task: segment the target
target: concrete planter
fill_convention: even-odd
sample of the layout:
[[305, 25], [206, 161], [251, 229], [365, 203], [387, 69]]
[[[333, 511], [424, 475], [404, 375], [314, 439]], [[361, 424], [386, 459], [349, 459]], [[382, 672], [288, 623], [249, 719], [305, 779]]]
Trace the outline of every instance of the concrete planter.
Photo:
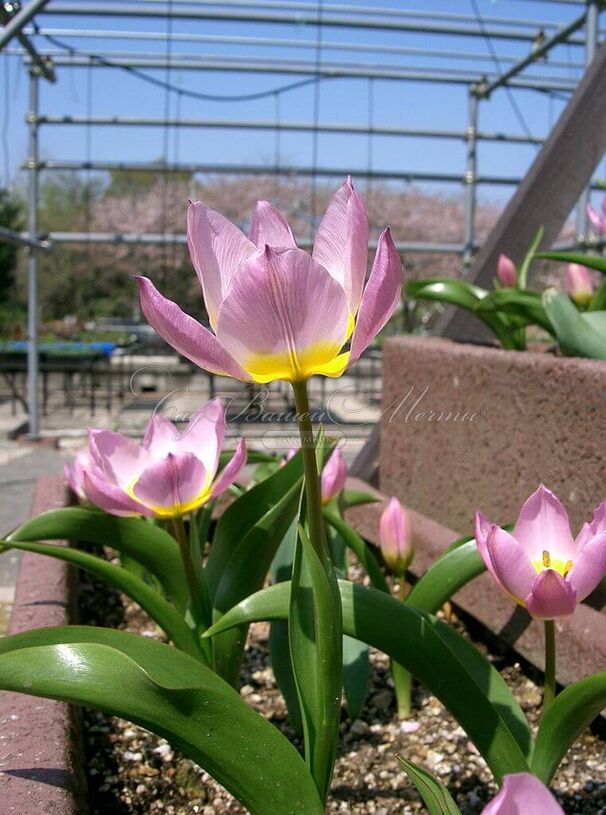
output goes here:
[[[0, 697], [0, 810], [4, 815], [83, 815], [87, 812], [81, 743], [81, 719], [78, 710], [60, 702], [20, 694], [1, 692]], [[64, 625], [74, 621], [72, 610], [74, 595], [72, 588], [72, 575], [66, 563], [31, 553], [24, 553], [21, 561], [8, 634], [16, 634], [35, 628]], [[68, 495], [61, 476], [39, 477], [32, 507], [32, 516], [68, 504]]]
[[472, 531], [474, 512], [479, 508], [494, 522], [514, 521], [522, 501], [542, 482], [555, 491], [570, 511], [573, 529], [578, 529], [592, 509], [606, 496], [604, 427], [606, 423], [606, 362], [557, 357], [549, 353], [513, 352], [433, 338], [399, 337], [388, 340], [384, 350], [383, 411], [381, 424], [380, 491], [398, 496], [405, 504], [462, 534]]

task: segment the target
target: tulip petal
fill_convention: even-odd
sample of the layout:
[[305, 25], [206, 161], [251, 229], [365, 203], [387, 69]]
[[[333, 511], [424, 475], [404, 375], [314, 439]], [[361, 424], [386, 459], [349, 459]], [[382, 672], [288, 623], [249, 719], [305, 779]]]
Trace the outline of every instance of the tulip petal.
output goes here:
[[305, 379], [332, 362], [342, 349], [347, 337], [349, 318], [345, 294], [340, 285], [306, 253], [298, 249], [275, 250], [266, 246], [263, 253], [244, 263], [234, 277], [219, 311], [217, 336], [230, 355], [259, 383], [281, 379], [296, 381]]
[[350, 365], [354, 363], [391, 317], [400, 301], [403, 278], [403, 266], [391, 236], [390, 230], [386, 229], [379, 238], [375, 259], [368, 282], [364, 290], [351, 343]]
[[210, 498], [209, 480], [203, 463], [192, 452], [175, 454], [169, 453], [166, 458], [155, 461], [146, 468], [132, 488], [133, 496], [150, 510], [158, 517], [176, 517], [197, 508]]
[[267, 201], [258, 201], [255, 205], [252, 215], [249, 236], [251, 242], [261, 250], [265, 244], [276, 248], [298, 248], [291, 229], [287, 221], [280, 211], [271, 203]]
[[606, 572], [606, 529], [584, 543], [582, 549], [578, 551], [572, 567], [568, 575], [568, 580], [576, 592], [579, 602], [588, 596], [597, 586]]
[[222, 471], [214, 483], [212, 489], [212, 496], [213, 498], [225, 491], [236, 479], [242, 469], [246, 464], [247, 454], [246, 444], [244, 438], [241, 438], [239, 442], [234, 455]]
[[215, 327], [219, 307], [231, 278], [242, 261], [256, 252], [256, 247], [239, 229], [219, 213], [209, 208], [201, 202], [190, 203], [187, 214], [187, 238], [190, 255], [203, 291], [205, 302], [211, 325]]
[[499, 585], [505, 590], [501, 583], [499, 578], [496, 573], [488, 547], [488, 538], [491, 531], [496, 525], [490, 522], [483, 513], [477, 511], [475, 517], [475, 536], [477, 549], [481, 556], [487, 569]]
[[156, 458], [164, 458], [171, 452], [175, 452], [175, 444], [181, 433], [174, 424], [168, 419], [156, 413], [152, 413], [147, 425], [142, 445], [146, 449]]
[[318, 228], [313, 251], [313, 258], [331, 274], [345, 290], [349, 309], [352, 316], [357, 313], [362, 296], [368, 260], [369, 225], [365, 204], [354, 188], [350, 177], [335, 193]]
[[164, 297], [146, 277], [136, 277], [139, 288], [142, 309], [148, 321], [159, 335], [180, 354], [186, 357], [204, 370], [246, 381], [250, 378], [229, 354], [213, 334], [194, 319], [181, 310], [174, 302]]
[[534, 562], [542, 560], [543, 551], [548, 551], [553, 559], [559, 559], [565, 562], [575, 557], [575, 547], [566, 510], [554, 493], [541, 484], [538, 489], [524, 503], [512, 534], [524, 548], [530, 560]]
[[526, 598], [526, 606], [529, 613], [537, 619], [548, 620], [569, 616], [574, 613], [577, 603], [577, 594], [571, 584], [556, 571], [552, 569], [545, 569], [536, 576], [530, 592]]
[[495, 798], [483, 809], [482, 815], [532, 815], [564, 815], [564, 812], [548, 788], [535, 776], [530, 773], [508, 774], [503, 779], [503, 787]]
[[118, 486], [109, 482], [102, 472], [93, 467], [84, 474], [84, 487], [87, 497], [93, 504], [107, 513], [121, 517], [129, 517], [135, 515], [143, 515], [150, 516], [151, 512], [134, 500], [122, 489]]
[[140, 474], [150, 459], [148, 451], [132, 439], [128, 438], [117, 432], [106, 430], [89, 430], [89, 449], [94, 462], [110, 481], [114, 483], [123, 490], [127, 489]]
[[486, 545], [498, 581], [510, 595], [519, 602], [523, 602], [530, 590], [536, 578], [537, 574], [522, 545], [511, 534], [500, 528], [493, 525], [487, 539]]
[[191, 417], [188, 425], [181, 431], [177, 431], [177, 438], [174, 449], [175, 453], [191, 452], [202, 461], [206, 469], [209, 479], [213, 478], [217, 470], [226, 429], [224, 408], [220, 398], [216, 398], [204, 404]]
[[592, 520], [590, 525], [593, 535], [596, 535], [603, 531], [606, 531], [606, 499], [594, 510]]

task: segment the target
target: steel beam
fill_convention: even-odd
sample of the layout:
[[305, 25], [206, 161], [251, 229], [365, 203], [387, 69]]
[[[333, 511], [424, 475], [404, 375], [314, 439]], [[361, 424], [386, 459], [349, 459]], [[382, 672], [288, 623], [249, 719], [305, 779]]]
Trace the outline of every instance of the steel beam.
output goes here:
[[[475, 61], [493, 63], [493, 57], [489, 54], [455, 50], [432, 49], [430, 54], [426, 48], [389, 45], [377, 43], [366, 44], [361, 43], [323, 40], [323, 51], [338, 51], [411, 56], [420, 56], [433, 60], [437, 58], [453, 60]], [[181, 42], [215, 44], [223, 47], [232, 45], [246, 47], [272, 47], [314, 51], [317, 46], [315, 40], [304, 40], [269, 37], [219, 35], [172, 32], [171, 37], [172, 42]], [[25, 30], [28, 35], [37, 34], [41, 36], [64, 37], [76, 37], [80, 39], [99, 39], [166, 42], [166, 33], [157, 31], [139, 31], [95, 29], [51, 28], [39, 27], [35, 33], [33, 29]], [[583, 71], [583, 62], [551, 60], [543, 67]], [[515, 57], [499, 54], [498, 58], [500, 65], [516, 64], [520, 61]]]
[[[588, 68], [594, 60], [598, 44], [599, 13], [602, 5], [601, 0], [588, 0], [587, 4], [586, 25], [586, 43], [585, 60], [586, 68]], [[580, 197], [577, 207], [577, 240], [581, 243], [587, 240], [589, 228], [589, 222], [587, 212], [587, 207], [590, 197], [590, 188], [585, 188]]]
[[[375, 79], [394, 81], [405, 81], [467, 85], [477, 83], [478, 75], [455, 69], [413, 69], [406, 71], [385, 68], [377, 70], [361, 67], [327, 67], [323, 65], [317, 69], [309, 63], [300, 65], [289, 62], [272, 64], [268, 61], [222, 60], [218, 59], [201, 61], [140, 58], [132, 58], [122, 61], [96, 55], [88, 56], [69, 56], [56, 51], [51, 53], [57, 67], [77, 69], [91, 67], [121, 69], [133, 68], [155, 70], [201, 70], [208, 71], [292, 75], [338, 79], [348, 78]], [[574, 81], [567, 79], [544, 77], [514, 78], [507, 85], [511, 87], [533, 91], [554, 91], [573, 92], [576, 86]]]
[[[29, 419], [29, 436], [33, 439], [39, 438], [39, 415], [38, 370], [39, 366], [38, 349], [38, 282], [37, 278], [38, 266], [37, 252], [30, 249], [27, 264], [27, 392]], [[39, 74], [35, 69], [30, 71], [29, 114], [29, 123], [28, 190], [27, 207], [28, 215], [28, 235], [30, 244], [38, 243], [38, 166], [39, 152], [37, 120], [39, 104]]]
[[[385, 126], [368, 127], [350, 123], [316, 125], [310, 122], [290, 122], [214, 119], [167, 119], [147, 117], [110, 116], [50, 115], [43, 115], [38, 118], [38, 125], [65, 126], [118, 126], [171, 127], [222, 129], [239, 129], [306, 132], [343, 133], [357, 135], [374, 135], [396, 137], [411, 137], [445, 139], [467, 141], [467, 131], [400, 128]], [[529, 138], [525, 135], [478, 131], [475, 138], [479, 141], [489, 141], [528, 144], [541, 144], [545, 139], [538, 137]]]
[[[498, 26], [480, 30], [475, 22], [471, 24], [442, 24], [423, 22], [402, 22], [376, 17], [357, 19], [350, 15], [289, 13], [275, 12], [256, 13], [252, 11], [220, 11], [197, 7], [187, 8], [174, 8], [171, 17], [176, 20], [219, 21], [223, 23], [254, 23], [303, 26], [303, 25], [333, 28], [364, 29], [418, 33], [425, 36], [431, 34], [473, 37], [532, 42], [536, 39], [536, 32], [523, 32], [513, 27]], [[46, 15], [65, 16], [81, 16], [131, 18], [166, 18], [166, 7], [160, 10], [142, 7], [135, 4], [121, 3], [115, 7], [102, 3], [72, 4], [63, 4], [59, 2], [54, 2], [45, 9]], [[582, 45], [584, 40], [571, 40], [571, 44]]]
[[567, 26], [546, 40], [541, 46], [532, 49], [530, 54], [493, 81], [482, 87], [482, 96], [488, 97], [499, 87], [511, 84], [511, 80], [529, 66], [545, 55], [556, 45], [568, 41], [570, 36], [583, 26], [585, 22], [586, 14], [584, 13]]
[[31, 240], [29, 233], [19, 233], [0, 225], [0, 242], [3, 242], [18, 246], [25, 247], [33, 251], [43, 250], [47, 250], [51, 247], [48, 241]]
[[20, 9], [4, 26], [0, 34], [0, 51], [9, 42], [20, 33], [27, 24], [38, 12], [42, 10], [49, 0], [31, 0], [28, 4]]

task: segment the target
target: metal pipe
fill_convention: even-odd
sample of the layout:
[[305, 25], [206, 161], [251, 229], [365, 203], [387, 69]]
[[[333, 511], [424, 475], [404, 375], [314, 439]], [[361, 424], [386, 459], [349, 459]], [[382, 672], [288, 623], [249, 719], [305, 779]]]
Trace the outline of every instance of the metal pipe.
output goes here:
[[[132, 233], [99, 233], [77, 232], [50, 232], [46, 237], [51, 244], [112, 244], [145, 245], [186, 245], [187, 241], [186, 235], [181, 233], [177, 234], [151, 233], [146, 234]], [[396, 247], [399, 252], [431, 253], [440, 254], [460, 254], [463, 250], [463, 244], [452, 243], [436, 244], [429, 242], [396, 242]], [[308, 249], [312, 248], [312, 241], [307, 238], [297, 242], [301, 248]], [[374, 251], [377, 245], [376, 241], [370, 241], [369, 248]]]
[[[344, 133], [356, 135], [374, 135], [385, 136], [431, 138], [457, 140], [467, 140], [466, 131], [405, 128], [382, 126], [368, 127], [351, 123], [314, 125], [314, 123], [241, 120], [207, 119], [168, 119], [145, 117], [101, 116], [41, 115], [38, 120], [38, 125], [65, 126], [145, 126], [162, 128], [170, 127], [222, 129], [247, 129], [254, 130], [311, 132], [315, 130], [328, 133]], [[477, 141], [487, 141], [542, 144], [545, 138], [536, 137], [530, 138], [524, 135], [477, 131], [476, 136]]]
[[477, 141], [478, 104], [479, 100], [477, 89], [474, 85], [469, 89], [466, 164], [464, 180], [465, 185], [464, 194], [464, 241], [463, 262], [465, 268], [469, 267], [473, 259], [474, 249], [474, 224], [476, 204]]
[[4, 26], [0, 34], [0, 51], [14, 37], [18, 35], [24, 27], [50, 0], [31, 0], [28, 4], [20, 9]]
[[541, 46], [532, 49], [530, 54], [496, 79], [481, 89], [483, 96], [489, 97], [496, 88], [509, 84], [511, 79], [522, 71], [528, 66], [546, 54], [551, 48], [560, 43], [564, 42], [576, 31], [583, 26], [585, 22], [586, 14], [584, 13], [567, 26], [546, 40]]
[[[70, 171], [89, 170], [98, 171], [147, 172], [157, 174], [173, 173], [186, 175], [197, 173], [224, 175], [249, 175], [253, 176], [276, 175], [308, 177], [312, 176], [345, 178], [349, 173], [356, 174], [356, 170], [340, 168], [315, 168], [306, 166], [298, 167], [235, 164], [231, 165], [220, 165], [197, 163], [184, 163], [167, 165], [139, 162], [85, 161], [43, 160], [38, 163], [39, 170], [59, 171]], [[360, 169], [358, 175], [366, 177], [387, 180], [401, 180], [410, 183], [417, 181], [455, 183], [464, 183], [464, 175], [441, 173], [419, 170], [389, 171]], [[522, 179], [518, 177], [483, 175], [476, 177], [476, 183], [503, 185], [518, 185]]]
[[[527, 34], [512, 28], [499, 27], [480, 30], [476, 24], [468, 25], [443, 25], [424, 22], [415, 23], [411, 22], [402, 23], [379, 18], [355, 19], [350, 16], [342, 16], [325, 14], [320, 21], [317, 14], [287, 13], [267, 13], [219, 11], [197, 8], [174, 9], [171, 16], [177, 20], [199, 20], [229, 22], [322, 26], [336, 28], [367, 29], [387, 31], [405, 31], [426, 34], [438, 34], [498, 39], [534, 42], [536, 34], [531, 32]], [[122, 3], [116, 8], [112, 8], [106, 4], [93, 3], [81, 4], [64, 4], [54, 2], [45, 10], [45, 14], [61, 16], [77, 16], [151, 18], [166, 17], [166, 11], [138, 7], [132, 4]], [[582, 40], [576, 41], [572, 40], [573, 44], [582, 44]]]
[[[30, 247], [27, 265], [27, 289], [28, 293], [27, 312], [27, 393], [29, 419], [29, 437], [36, 440], [39, 436], [38, 383], [38, 308], [37, 253]], [[31, 68], [30, 73], [30, 85], [28, 122], [29, 126], [28, 187], [28, 238], [31, 244], [38, 243], [38, 167], [39, 153], [37, 120], [39, 103], [39, 77], [37, 68]]]
[[51, 247], [48, 242], [40, 241], [37, 240], [32, 242], [28, 234], [17, 233], [12, 230], [0, 225], [0, 242], [3, 242], [19, 246], [26, 247], [34, 251], [41, 250], [47, 250]]
[[[601, 4], [600, 0], [587, 0], [585, 65], [586, 69], [590, 66], [595, 56], [598, 44], [598, 39], [599, 15]], [[590, 188], [588, 187], [583, 190], [577, 206], [576, 228], [577, 236], [577, 240], [581, 243], [586, 242], [588, 235], [589, 221], [587, 213], [587, 207], [590, 197]]]
[[[493, 63], [492, 55], [464, 51], [435, 49], [428, 53], [426, 48], [394, 46], [376, 43], [370, 44], [347, 42], [323, 41], [323, 51], [363, 52], [426, 57], [432, 60], [438, 58]], [[230, 45], [249, 47], [275, 47], [308, 50], [316, 49], [316, 40], [301, 40], [281, 38], [215, 35], [173, 32], [171, 38], [173, 42], [182, 42], [216, 44], [223, 46]], [[166, 33], [156, 31], [143, 31], [53, 28], [39, 27], [35, 33], [33, 29], [25, 30], [28, 35], [38, 34], [42, 36], [69, 37], [118, 40], [123, 39], [138, 41], [166, 41]], [[583, 70], [583, 64], [579, 62], [552, 60], [544, 67]], [[516, 64], [518, 59], [510, 56], [498, 55], [500, 64]]]
[[[197, 70], [231, 72], [304, 75], [335, 79], [356, 78], [370, 78], [394, 81], [408, 81], [465, 85], [477, 83], [477, 74], [470, 73], [455, 69], [415, 69], [406, 71], [381, 68], [372, 70], [358, 67], [340, 67], [336, 64], [332, 67], [324, 65], [318, 69], [310, 64], [277, 63], [271, 64], [267, 61], [240, 61], [232, 59], [223, 61], [219, 59], [201, 61], [140, 58], [130, 58], [125, 61], [115, 61], [106, 57], [93, 56], [68, 56], [58, 52], [52, 52], [55, 65], [65, 68], [80, 68], [89, 67], [122, 69], [135, 68], [155, 70]], [[538, 77], [513, 79], [507, 84], [511, 87], [530, 90], [558, 90], [572, 93], [578, 84], [569, 79], [544, 77]]]

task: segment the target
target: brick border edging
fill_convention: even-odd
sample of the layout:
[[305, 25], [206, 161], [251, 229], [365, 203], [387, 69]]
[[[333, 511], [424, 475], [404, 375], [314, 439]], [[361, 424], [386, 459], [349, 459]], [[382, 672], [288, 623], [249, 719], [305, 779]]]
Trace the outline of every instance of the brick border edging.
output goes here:
[[[490, 575], [482, 574], [454, 595], [453, 604], [477, 622], [504, 646], [512, 650], [540, 671], [544, 672], [543, 626], [530, 618], [525, 610], [514, 605], [495, 585]], [[558, 660], [557, 680], [564, 687], [586, 676], [603, 670], [606, 662], [606, 629], [603, 612], [581, 603], [572, 617], [556, 621]], [[410, 572], [418, 578], [452, 542], [460, 538], [460, 534], [413, 510], [409, 511], [416, 554]], [[346, 510], [346, 520], [367, 540], [377, 546], [379, 517], [384, 506], [377, 504], [366, 504]], [[359, 479], [350, 479], [347, 486], [376, 494], [380, 502], [386, 497]]]
[[[85, 790], [86, 786], [83, 764], [81, 720], [78, 710], [65, 703], [9, 692], [1, 692], [0, 697], [0, 798], [2, 802], [2, 815], [85, 815], [87, 810]], [[18, 574], [14, 604], [8, 634], [15, 634], [35, 628], [67, 624], [73, 621], [74, 593], [71, 589], [73, 575], [65, 562], [31, 553], [23, 553]], [[32, 516], [46, 510], [62, 507], [68, 503], [68, 494], [62, 476], [41, 476], [37, 481], [32, 507]]]

